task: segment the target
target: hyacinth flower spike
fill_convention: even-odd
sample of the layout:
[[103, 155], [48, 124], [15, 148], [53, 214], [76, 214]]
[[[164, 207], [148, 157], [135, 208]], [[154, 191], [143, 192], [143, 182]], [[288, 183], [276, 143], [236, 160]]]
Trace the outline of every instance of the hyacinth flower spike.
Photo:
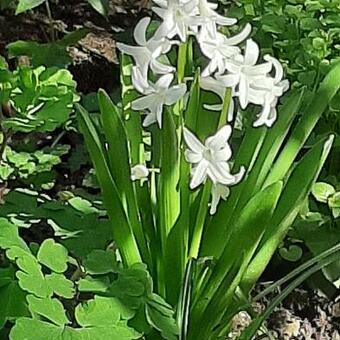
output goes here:
[[117, 43], [117, 48], [124, 53], [131, 56], [135, 61], [136, 66], [140, 69], [144, 78], [147, 79], [149, 66], [153, 72], [157, 74], [165, 74], [169, 73], [174, 72], [175, 68], [169, 65], [163, 64], [156, 59], [161, 55], [168, 52], [171, 48], [171, 44], [169, 40], [163, 37], [158, 39], [153, 37], [146, 41], [146, 32], [149, 25], [151, 18], [145, 17], [139, 21], [135, 28], [134, 33], [134, 37], [136, 42], [139, 46], [132, 46], [122, 43]]

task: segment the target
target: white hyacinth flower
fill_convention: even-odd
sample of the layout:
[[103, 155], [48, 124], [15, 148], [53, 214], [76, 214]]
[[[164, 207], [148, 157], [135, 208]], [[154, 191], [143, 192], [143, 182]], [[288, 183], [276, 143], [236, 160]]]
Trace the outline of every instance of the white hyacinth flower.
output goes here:
[[179, 36], [182, 42], [185, 42], [190, 32], [196, 31], [199, 25], [203, 24], [204, 20], [198, 16], [197, 0], [190, 0], [186, 1], [178, 0], [171, 0], [167, 1], [161, 0], [153, 0], [159, 7], [152, 7], [152, 9], [157, 15], [163, 19], [163, 21], [156, 33], [156, 36], [165, 37], [171, 39], [177, 35]]
[[260, 83], [268, 74], [272, 70], [273, 62], [267, 62], [260, 64], [256, 65], [259, 58], [260, 51], [258, 46], [252, 39], [248, 39], [246, 45], [245, 55], [239, 55], [234, 59], [226, 60], [226, 68], [229, 72], [229, 86], [237, 88], [237, 94], [239, 98], [240, 105], [242, 109], [246, 108], [250, 101], [251, 91], [251, 87], [253, 84]]
[[135, 28], [134, 33], [134, 37], [136, 42], [139, 46], [132, 46], [122, 43], [117, 43], [117, 48], [124, 53], [132, 56], [135, 61], [137, 67], [139, 67], [142, 73], [144, 78], [147, 79], [148, 72], [149, 66], [155, 74], [165, 74], [170, 73], [175, 71], [175, 68], [169, 65], [163, 64], [156, 59], [161, 55], [169, 52], [171, 48], [171, 44], [169, 40], [165, 38], [155, 38], [155, 36], [148, 40], [146, 40], [146, 31], [151, 19], [149, 17], [145, 17], [139, 21]]
[[276, 108], [278, 102], [278, 98], [282, 96], [289, 88], [289, 84], [288, 80], [282, 80], [283, 76], [283, 70], [282, 66], [278, 60], [268, 55], [264, 56], [264, 60], [272, 63], [274, 67], [275, 71], [275, 77], [267, 77], [258, 82], [254, 82], [252, 86], [254, 90], [252, 90], [252, 98], [251, 102], [254, 102], [256, 98], [261, 97], [263, 98], [263, 102], [261, 103], [263, 107], [262, 111], [259, 113], [258, 118], [253, 125], [255, 127], [266, 125], [267, 127], [271, 127], [275, 121], [277, 117], [277, 113]]
[[195, 135], [186, 128], [184, 128], [184, 139], [188, 147], [185, 153], [186, 160], [193, 165], [191, 173], [192, 176], [190, 184], [190, 188], [193, 189], [205, 182], [208, 177], [215, 185], [217, 183], [230, 186], [239, 182], [244, 172], [244, 168], [236, 175], [231, 174], [228, 162], [233, 154], [228, 143], [232, 130], [231, 126], [225, 125], [214, 135], [206, 139], [205, 143], [203, 145]]
[[237, 23], [237, 19], [225, 17], [215, 12], [218, 6], [217, 4], [208, 2], [207, 0], [198, 0], [198, 8], [200, 16], [204, 18], [205, 19], [205, 23], [204, 25], [207, 31], [213, 36], [215, 36], [217, 32], [217, 25], [225, 26], [229, 26], [233, 25]]
[[174, 104], [185, 95], [187, 89], [186, 84], [180, 84], [170, 87], [170, 85], [173, 80], [174, 76], [173, 74], [162, 75], [155, 84], [149, 83], [149, 87], [145, 87], [144, 79], [140, 72], [136, 71], [134, 78], [134, 86], [138, 88], [139, 87], [144, 96], [133, 101], [131, 105], [133, 110], [147, 110], [148, 113], [142, 125], [146, 127], [156, 122], [158, 122], [159, 127], [162, 128], [162, 121], [163, 105], [172, 105]]
[[216, 213], [217, 209], [217, 207], [221, 199], [226, 200], [230, 193], [230, 191], [229, 187], [221, 184], [216, 184], [212, 186], [211, 195], [212, 195], [212, 199], [210, 205], [210, 214], [213, 215]]
[[141, 164], [138, 164], [131, 168], [131, 179], [132, 181], [141, 180], [146, 180], [149, 175], [149, 170], [145, 165]]
[[198, 36], [198, 41], [200, 45], [201, 52], [210, 60], [208, 64], [202, 73], [202, 76], [208, 76], [212, 74], [217, 71], [219, 75], [225, 72], [226, 68], [226, 61], [240, 54], [240, 49], [237, 45], [241, 43], [248, 37], [251, 32], [251, 25], [247, 24], [243, 30], [238, 34], [232, 37], [228, 38], [221, 33], [216, 32], [215, 36], [211, 36], [211, 35], [207, 29], [203, 27], [200, 32]]
[[[229, 76], [223, 76], [215, 75], [215, 77], [202, 77], [200, 80], [200, 87], [206, 91], [210, 91], [216, 94], [221, 98], [222, 102], [221, 104], [203, 104], [203, 107], [208, 110], [217, 111], [221, 111], [223, 107], [223, 102], [225, 98], [227, 89], [225, 78]], [[233, 119], [235, 105], [233, 100], [231, 97], [228, 110], [228, 122], [231, 122]]]

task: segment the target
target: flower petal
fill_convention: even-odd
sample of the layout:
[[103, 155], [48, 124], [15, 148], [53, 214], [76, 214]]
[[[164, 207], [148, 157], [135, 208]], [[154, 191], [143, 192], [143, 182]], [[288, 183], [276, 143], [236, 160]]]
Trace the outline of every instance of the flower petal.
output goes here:
[[132, 102], [131, 105], [133, 110], [143, 110], [151, 107], [154, 105], [156, 97], [155, 98], [155, 94], [151, 94], [137, 99]]
[[205, 144], [206, 147], [213, 150], [220, 150], [226, 147], [228, 140], [229, 139], [231, 135], [232, 129], [230, 125], [225, 125], [214, 135], [206, 139]]
[[175, 71], [175, 69], [174, 67], [170, 65], [166, 65], [161, 63], [158, 61], [154, 59], [155, 60], [151, 60], [150, 66], [152, 70], [155, 74], [166, 74], [171, 73]]
[[232, 154], [232, 153], [231, 149], [229, 145], [226, 145], [223, 149], [219, 150], [214, 153], [214, 161], [219, 162], [223, 161], [227, 161], [231, 158]]
[[251, 65], [251, 66], [255, 65], [259, 57], [259, 48], [257, 44], [251, 39], [248, 39], [246, 44], [245, 57], [244, 61], [246, 65]]
[[156, 114], [152, 112], [151, 112], [147, 114], [143, 122], [143, 126], [146, 127], [147, 127], [155, 123], [156, 122], [157, 122]]
[[229, 45], [233, 45], [234, 46], [239, 44], [245, 40], [250, 34], [252, 29], [251, 25], [249, 23], [247, 24], [246, 24], [243, 30], [239, 33], [231, 37], [226, 39], [226, 43]]
[[141, 19], [137, 24], [134, 31], [134, 36], [135, 40], [138, 45], [145, 46], [147, 42], [146, 39], [146, 34], [147, 28], [151, 20], [151, 18], [149, 17], [145, 17]]
[[147, 79], [143, 76], [141, 70], [137, 67], [135, 65], [132, 69], [132, 82], [135, 89], [142, 94], [148, 94], [152, 92], [152, 89]]
[[189, 149], [196, 153], [203, 153], [203, 152], [205, 149], [204, 145], [200, 142], [192, 132], [186, 128], [185, 129], [184, 127], [183, 132], [184, 139]]
[[166, 74], [162, 76], [161, 76], [156, 83], [156, 88], [161, 89], [168, 89], [170, 85], [173, 80], [174, 76], [173, 74]]
[[239, 84], [239, 95], [238, 93], [240, 105], [242, 109], [245, 109], [247, 106], [249, 101], [248, 97], [249, 87], [248, 80], [243, 76], [241, 76]]
[[168, 105], [172, 105], [185, 95], [187, 88], [186, 84], [180, 84], [170, 88], [166, 93], [166, 97], [165, 104]]
[[198, 165], [193, 169], [191, 182], [190, 183], [190, 188], [193, 189], [197, 187], [204, 182], [207, 176], [207, 171], [209, 164], [205, 159], [202, 159], [202, 161], [198, 163]]
[[193, 152], [190, 150], [186, 150], [185, 153], [185, 157], [187, 161], [187, 162], [195, 164], [195, 163], [199, 163], [202, 159], [203, 157], [201, 153], [197, 153]]

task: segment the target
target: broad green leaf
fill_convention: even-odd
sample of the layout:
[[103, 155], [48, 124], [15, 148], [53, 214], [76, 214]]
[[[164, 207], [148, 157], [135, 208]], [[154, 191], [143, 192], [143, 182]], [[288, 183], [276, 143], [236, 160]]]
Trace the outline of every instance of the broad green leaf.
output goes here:
[[84, 266], [87, 273], [92, 274], [107, 274], [111, 272], [116, 272], [118, 267], [117, 268], [117, 263], [116, 256], [114, 252], [109, 250], [108, 251], [100, 250], [94, 250], [87, 256], [84, 262]]
[[5, 249], [11, 248], [11, 247], [15, 246], [23, 249], [27, 251], [29, 249], [25, 242], [19, 237], [18, 230], [17, 226], [16, 226], [8, 221], [8, 220], [4, 218], [0, 218], [0, 248]]
[[[60, 326], [50, 323], [32, 318], [19, 318], [12, 329], [10, 335], [10, 340], [44, 340], [48, 339], [61, 340], [66, 340], [70, 339], [77, 340], [85, 340], [122, 339], [126, 340], [135, 339], [139, 339], [142, 335], [127, 325], [127, 320], [131, 318], [133, 314], [116, 300], [114, 298], [110, 298], [95, 296], [95, 298], [83, 304], [80, 304], [76, 307], [75, 314], [77, 322], [81, 327], [75, 328]], [[50, 310], [48, 311], [48, 319]]]
[[46, 239], [41, 245], [37, 255], [37, 258], [40, 263], [46, 266], [55, 272], [60, 273], [65, 272], [67, 268], [68, 256], [68, 252], [66, 248], [61, 245], [56, 243], [53, 239]]
[[49, 320], [53, 323], [59, 326], [64, 326], [70, 322], [66, 316], [64, 308], [62, 304], [58, 299], [54, 298], [39, 298], [32, 295], [28, 295], [27, 298], [28, 303], [28, 307], [32, 315], [37, 314]]
[[56, 340], [62, 340], [63, 328], [59, 327], [50, 323], [34, 319], [24, 318], [19, 318], [12, 329], [10, 335], [10, 340], [46, 340], [46, 338]]
[[47, 285], [53, 290], [55, 294], [66, 299], [72, 299], [74, 296], [74, 286], [73, 282], [65, 278], [65, 276], [61, 274], [53, 273], [52, 274], [46, 275], [45, 278]]
[[133, 313], [122, 306], [117, 299], [97, 296], [96, 295], [94, 299], [84, 303], [77, 306], [75, 313], [76, 318], [79, 324], [83, 327], [98, 327], [111, 324], [116, 324], [122, 319], [128, 319], [132, 317]]
[[179, 330], [173, 317], [173, 311], [170, 305], [169, 305], [159, 296], [153, 294], [151, 299], [147, 303], [145, 309], [147, 319], [150, 324], [161, 333], [163, 339], [167, 339], [172, 340], [178, 339]]
[[145, 265], [141, 264], [135, 264], [129, 268], [120, 270], [117, 278], [111, 285], [109, 289], [110, 295], [119, 298], [121, 302], [127, 306], [132, 309], [138, 309], [142, 305], [149, 294], [151, 294], [152, 282]]
[[16, 274], [18, 281], [19, 286], [24, 290], [37, 296], [43, 298], [51, 296], [53, 292], [50, 286], [46, 282], [41, 269], [40, 265], [34, 256], [30, 253], [19, 248], [15, 246], [7, 250], [6, 254], [9, 259], [15, 261], [20, 270]]
[[90, 276], [86, 276], [86, 277], [81, 279], [78, 283], [78, 288], [80, 292], [89, 292], [93, 293], [106, 292], [108, 291], [110, 286], [110, 282], [109, 278], [105, 276], [101, 277], [93, 278]]
[[98, 210], [87, 200], [81, 197], [74, 197], [67, 201], [72, 207], [81, 212], [84, 214], [90, 214], [98, 212]]
[[34, 8], [40, 5], [46, 1], [44, 0], [19, 0], [18, 6], [17, 6], [16, 10], [16, 14], [19, 14], [26, 11]]
[[328, 198], [334, 194], [335, 192], [335, 188], [331, 185], [327, 183], [323, 182], [318, 182], [314, 184], [311, 191], [316, 200], [323, 203], [327, 203], [328, 202]]
[[16, 57], [25, 56], [29, 57], [32, 65], [36, 67], [43, 65], [47, 67], [57, 67], [62, 68], [72, 63], [72, 59], [67, 48], [72, 45], [75, 45], [78, 41], [82, 39], [89, 33], [89, 29], [80, 29], [66, 35], [60, 40], [53, 42], [43, 43], [39, 43], [32, 41], [26, 41], [18, 40], [7, 45], [8, 52], [11, 57]]
[[[13, 276], [8, 284], [4, 285], [0, 287], [0, 302], [1, 300], [0, 309], [0, 330], [4, 326], [7, 320], [11, 320], [19, 317], [28, 316], [29, 314], [27, 307], [26, 297], [26, 293], [20, 288], [18, 284], [15, 280]], [[0, 269], [0, 276], [4, 275], [4, 271]]]
[[94, 9], [102, 15], [105, 16], [107, 16], [109, 8], [109, 1], [107, 0], [87, 0]]

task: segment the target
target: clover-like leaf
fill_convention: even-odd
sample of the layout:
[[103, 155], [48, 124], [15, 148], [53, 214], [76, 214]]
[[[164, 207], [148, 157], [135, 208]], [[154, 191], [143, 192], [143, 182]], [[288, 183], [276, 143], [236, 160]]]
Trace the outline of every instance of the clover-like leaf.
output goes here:
[[40, 263], [46, 266], [55, 272], [60, 273], [66, 272], [67, 267], [68, 255], [67, 249], [63, 246], [61, 244], [57, 244], [53, 239], [47, 239], [41, 245], [37, 255], [37, 258]]
[[74, 295], [74, 286], [73, 282], [65, 278], [66, 277], [62, 274], [53, 273], [45, 276], [45, 281], [46, 279], [47, 284], [54, 292], [56, 294], [67, 299], [72, 299]]
[[98, 211], [91, 203], [91, 202], [81, 197], [76, 196], [67, 201], [73, 208], [83, 213], [84, 214], [88, 214], [97, 213]]
[[70, 322], [66, 316], [64, 308], [61, 302], [55, 298], [39, 298], [32, 295], [28, 295], [27, 298], [28, 303], [28, 307], [33, 316], [35, 313], [42, 316], [55, 324], [59, 326], [64, 326]]
[[0, 295], [1, 299], [0, 308], [0, 329], [4, 326], [7, 320], [25, 316], [29, 315], [27, 307], [26, 297], [26, 293], [20, 288], [14, 276], [14, 271], [15, 273], [13, 266], [8, 268], [0, 269]]
[[323, 203], [327, 203], [328, 198], [335, 193], [335, 190], [333, 186], [327, 183], [323, 182], [318, 182], [314, 184], [312, 188], [312, 193], [316, 200]]
[[156, 329], [160, 331], [164, 339], [174, 340], [178, 338], [179, 330], [178, 326], [173, 316], [174, 312], [171, 306], [164, 301], [159, 295], [152, 294], [149, 298], [146, 304], [145, 309], [147, 319], [150, 324]]
[[86, 258], [84, 264], [86, 271], [90, 274], [106, 274], [108, 273], [117, 271], [117, 263], [115, 253], [112, 251], [97, 250], [99, 249], [92, 251]]
[[11, 247], [16, 246], [25, 250], [29, 250], [25, 242], [19, 237], [18, 230], [17, 226], [16, 226], [8, 221], [8, 220], [4, 218], [0, 218], [0, 248], [5, 249], [7, 249]]

